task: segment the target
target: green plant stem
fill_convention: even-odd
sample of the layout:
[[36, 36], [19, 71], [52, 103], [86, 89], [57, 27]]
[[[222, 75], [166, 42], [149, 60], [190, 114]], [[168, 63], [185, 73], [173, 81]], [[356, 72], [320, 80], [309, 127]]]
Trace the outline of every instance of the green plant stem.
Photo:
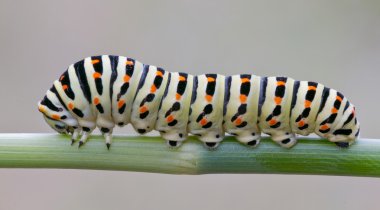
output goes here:
[[293, 174], [343, 175], [348, 176], [359, 176], [380, 177], [380, 140], [361, 139], [347, 149], [342, 149], [325, 140], [308, 138], [301, 138], [296, 146], [290, 149], [282, 148], [265, 137], [257, 148], [250, 148], [236, 142], [233, 137], [227, 137], [216, 150], [208, 150], [198, 141], [191, 137], [180, 147], [176, 149], [168, 148], [165, 142], [160, 137], [124, 136], [114, 136], [110, 151], [106, 147], [102, 136], [93, 136], [85, 145], [78, 149], [78, 144], [70, 145], [70, 138], [64, 135], [46, 134], [0, 134], [0, 168], [55, 168], [78, 169], [117, 170], [178, 174], [241, 173]]

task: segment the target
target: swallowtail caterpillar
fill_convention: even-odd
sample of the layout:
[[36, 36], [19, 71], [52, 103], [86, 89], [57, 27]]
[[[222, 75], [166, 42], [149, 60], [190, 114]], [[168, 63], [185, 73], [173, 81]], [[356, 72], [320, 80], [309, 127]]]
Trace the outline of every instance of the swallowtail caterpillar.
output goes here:
[[195, 135], [209, 148], [216, 148], [227, 133], [234, 135], [239, 142], [253, 147], [259, 144], [261, 133], [269, 134], [274, 141], [283, 147], [289, 148], [296, 144], [296, 134], [307, 135], [314, 133], [342, 147], [347, 147], [355, 141], [359, 134], [359, 124], [356, 118], [354, 105], [347, 100], [340, 92], [315, 82], [299, 81], [284, 77], [262, 77], [251, 74], [225, 76], [218, 74], [205, 74], [196, 76], [185, 73], [169, 72], [155, 66], [143, 64], [136, 60], [121, 56], [103, 55], [86, 58], [71, 65], [53, 85], [48, 91], [38, 106], [48, 124], [59, 133], [71, 133], [73, 143], [79, 138], [79, 146], [83, 145], [97, 126], [104, 135], [107, 147], [111, 145], [112, 132], [115, 125], [122, 126], [130, 123], [138, 133], [143, 134], [156, 129], [172, 148], [178, 146], [187, 138], [189, 133]]

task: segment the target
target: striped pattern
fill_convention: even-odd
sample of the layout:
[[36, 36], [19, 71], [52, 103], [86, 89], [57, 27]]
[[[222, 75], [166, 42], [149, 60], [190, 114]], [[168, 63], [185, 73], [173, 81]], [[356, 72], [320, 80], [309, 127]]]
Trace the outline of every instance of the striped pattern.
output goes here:
[[102, 55], [89, 57], [69, 66], [59, 79], [55, 81], [53, 86], [39, 103], [39, 110], [52, 128], [61, 133], [71, 132], [73, 143], [82, 134], [79, 145], [83, 145], [93, 130], [98, 127], [104, 134], [108, 148], [111, 143], [112, 131], [115, 125], [122, 126], [130, 123], [138, 133], [143, 134], [157, 129], [170, 146], [178, 146], [186, 139], [189, 133], [195, 135], [210, 148], [216, 147], [223, 139], [225, 132], [236, 136], [237, 140], [250, 146], [257, 146], [262, 132], [271, 135], [272, 139], [280, 145], [288, 148], [296, 144], [296, 134], [307, 135], [314, 133], [335, 143], [339, 146], [345, 147], [352, 143], [359, 134], [359, 124], [356, 118], [355, 107], [341, 93], [315, 82], [298, 81], [285, 77], [261, 77], [250, 74], [227, 76], [216, 74], [207, 74], [195, 76], [180, 72], [168, 72], [158, 67], [150, 65], [145, 65], [133, 59], [120, 56]]

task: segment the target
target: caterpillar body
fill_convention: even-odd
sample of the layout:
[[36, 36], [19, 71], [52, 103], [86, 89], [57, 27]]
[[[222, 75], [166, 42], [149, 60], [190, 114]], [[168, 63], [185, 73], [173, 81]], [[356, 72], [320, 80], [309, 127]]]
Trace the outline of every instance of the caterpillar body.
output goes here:
[[187, 138], [189, 133], [195, 135], [209, 148], [216, 148], [227, 133], [234, 135], [239, 142], [253, 147], [259, 144], [261, 133], [269, 134], [274, 141], [283, 147], [290, 148], [296, 143], [296, 134], [307, 135], [314, 133], [342, 147], [347, 147], [355, 141], [359, 134], [359, 124], [356, 118], [354, 105], [347, 100], [342, 94], [319, 83], [304, 81], [298, 81], [285, 77], [262, 77], [251, 74], [225, 76], [218, 74], [206, 74], [195, 76], [186, 73], [166, 71], [159, 67], [143, 64], [136, 60], [122, 56], [102, 55], [89, 57], [71, 65], [53, 85], [39, 103], [39, 109], [48, 124], [59, 133], [71, 133], [72, 144], [80, 137], [79, 146], [83, 145], [97, 126], [104, 135], [107, 147], [111, 145], [112, 132], [115, 125], [122, 126], [130, 123], [138, 133], [143, 134], [156, 129], [172, 148], [178, 146]]

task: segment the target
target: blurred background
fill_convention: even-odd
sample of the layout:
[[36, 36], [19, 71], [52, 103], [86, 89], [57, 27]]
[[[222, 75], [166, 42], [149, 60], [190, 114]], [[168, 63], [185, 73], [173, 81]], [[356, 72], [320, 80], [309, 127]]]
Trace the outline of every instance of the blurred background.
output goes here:
[[[144, 63], [160, 66], [169, 71], [182, 71], [194, 74], [209, 73], [231, 74], [248, 73], [264, 76], [288, 76], [298, 80], [308, 80], [317, 81], [340, 91], [356, 105], [362, 128], [361, 136], [367, 138], [380, 138], [378, 126], [379, 115], [380, 37], [380, 1], [331, 0], [249, 1], [168, 1], [92, 1], [88, 0], [78, 1], [22, 1], [0, 0], [0, 117], [0, 132], [52, 132], [45, 123], [37, 109], [37, 102], [68, 65], [88, 56], [102, 54], [122, 55], [134, 58]], [[123, 172], [72, 170], [46, 170], [0, 169], [0, 209], [122, 209], [294, 209], [379, 209], [380, 179], [366, 178], [280, 175], [217, 175], [185, 176]], [[116, 130], [116, 133], [135, 134], [129, 127]]]

